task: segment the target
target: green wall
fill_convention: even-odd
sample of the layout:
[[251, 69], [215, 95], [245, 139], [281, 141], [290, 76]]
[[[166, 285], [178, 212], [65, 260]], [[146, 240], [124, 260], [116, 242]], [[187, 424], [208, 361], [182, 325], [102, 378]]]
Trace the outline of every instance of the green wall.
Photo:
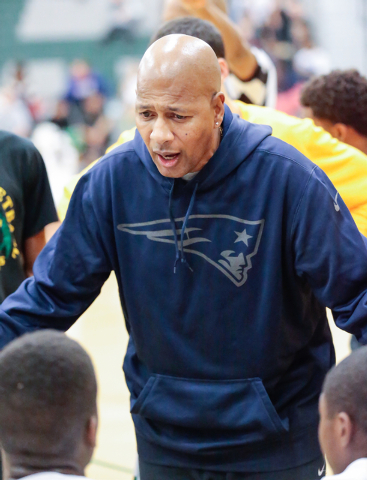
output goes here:
[[90, 62], [95, 70], [102, 74], [109, 80], [110, 84], [114, 86], [114, 73], [113, 69], [116, 59], [124, 55], [135, 55], [141, 57], [146, 49], [149, 39], [147, 38], [138, 38], [133, 41], [115, 41], [107, 45], [94, 41], [47, 42], [38, 42], [24, 43], [17, 40], [15, 34], [15, 28], [17, 24], [25, 2], [25, 0], [0, 0], [0, 70], [8, 60], [23, 61], [45, 58], [62, 58], [69, 62], [76, 58], [84, 58]]

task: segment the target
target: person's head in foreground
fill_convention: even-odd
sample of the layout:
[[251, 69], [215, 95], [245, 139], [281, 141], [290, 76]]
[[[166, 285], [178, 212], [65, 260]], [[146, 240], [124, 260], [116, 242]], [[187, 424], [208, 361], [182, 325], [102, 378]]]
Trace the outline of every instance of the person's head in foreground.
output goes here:
[[221, 138], [221, 126], [224, 115], [224, 95], [221, 91], [221, 72], [216, 55], [211, 47], [202, 40], [182, 34], [173, 34], [161, 38], [152, 44], [144, 55], [139, 67], [137, 84], [136, 125], [159, 172], [166, 177], [177, 178], [201, 170], [218, 148]]
[[55, 472], [74, 475], [83, 475], [85, 466], [89, 463], [95, 446], [97, 423], [97, 413], [96, 400], [97, 386], [93, 365], [87, 353], [79, 344], [62, 333], [51, 330], [44, 330], [22, 336], [13, 341], [0, 352], [0, 443], [3, 450], [4, 469], [9, 478], [16, 479], [40, 472]]
[[316, 125], [321, 126], [333, 136], [344, 142], [357, 148], [367, 154], [367, 79], [361, 75], [357, 70], [348, 70], [344, 71], [336, 70], [329, 74], [316, 77], [305, 84], [301, 94], [301, 103], [306, 109], [306, 115], [313, 119]]
[[321, 448], [335, 474], [341, 473], [353, 462], [359, 459], [365, 459], [364, 469], [367, 469], [367, 347], [362, 347], [344, 360], [330, 371], [326, 377], [319, 403], [320, 418], [319, 431], [319, 439]]

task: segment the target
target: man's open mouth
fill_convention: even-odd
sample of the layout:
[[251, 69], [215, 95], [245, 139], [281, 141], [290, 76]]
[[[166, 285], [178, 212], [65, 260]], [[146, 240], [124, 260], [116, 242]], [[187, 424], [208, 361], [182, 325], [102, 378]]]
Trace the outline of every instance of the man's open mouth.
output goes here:
[[169, 167], [175, 165], [175, 164], [177, 161], [180, 154], [181, 153], [163, 154], [165, 155], [157, 153], [159, 160], [165, 167]]

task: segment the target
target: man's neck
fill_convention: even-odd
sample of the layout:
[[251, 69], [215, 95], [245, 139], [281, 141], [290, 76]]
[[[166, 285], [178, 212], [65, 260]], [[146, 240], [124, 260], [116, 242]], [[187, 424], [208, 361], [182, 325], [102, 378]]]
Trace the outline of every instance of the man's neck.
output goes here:
[[35, 459], [33, 458], [31, 462], [28, 460], [17, 458], [13, 456], [7, 458], [4, 454], [4, 480], [17, 480], [30, 475], [47, 472], [55, 472], [68, 475], [84, 476], [84, 469], [73, 460], [63, 459], [56, 459], [51, 461], [47, 459]]
[[360, 150], [366, 155], [367, 155], [367, 137], [363, 135], [360, 135], [355, 146]]

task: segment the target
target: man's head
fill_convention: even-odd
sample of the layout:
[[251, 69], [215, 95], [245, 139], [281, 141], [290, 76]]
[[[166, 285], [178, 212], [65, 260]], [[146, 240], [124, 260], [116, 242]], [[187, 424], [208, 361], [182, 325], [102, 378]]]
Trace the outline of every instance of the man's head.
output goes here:
[[220, 127], [224, 114], [224, 95], [220, 92], [221, 84], [221, 73], [217, 58], [211, 47], [203, 41], [187, 35], [173, 34], [159, 39], [151, 45], [145, 54], [139, 66], [137, 87], [136, 120], [137, 127], [160, 173], [166, 177], [179, 178], [190, 172], [199, 171], [209, 160], [219, 146], [220, 138]]
[[350, 70], [344, 71], [336, 70], [327, 75], [323, 75], [310, 80], [304, 87], [301, 94], [301, 104], [307, 108], [307, 116], [311, 117], [315, 122], [315, 124], [321, 126], [333, 136], [340, 140], [364, 151], [367, 144], [367, 79], [359, 74], [358, 70]]
[[22, 336], [5, 347], [0, 354], [0, 441], [10, 468], [17, 468], [21, 465], [25, 470], [36, 471], [51, 469], [56, 465], [82, 474], [85, 467], [90, 460], [95, 444], [97, 421], [96, 396], [97, 388], [93, 366], [88, 355], [78, 343], [61, 333], [50, 330], [45, 330]]
[[351, 463], [358, 458], [367, 457], [367, 347], [363, 347], [348, 357], [330, 371], [325, 380], [319, 403], [320, 418], [319, 431], [319, 439], [322, 450], [335, 474], [341, 473]]

